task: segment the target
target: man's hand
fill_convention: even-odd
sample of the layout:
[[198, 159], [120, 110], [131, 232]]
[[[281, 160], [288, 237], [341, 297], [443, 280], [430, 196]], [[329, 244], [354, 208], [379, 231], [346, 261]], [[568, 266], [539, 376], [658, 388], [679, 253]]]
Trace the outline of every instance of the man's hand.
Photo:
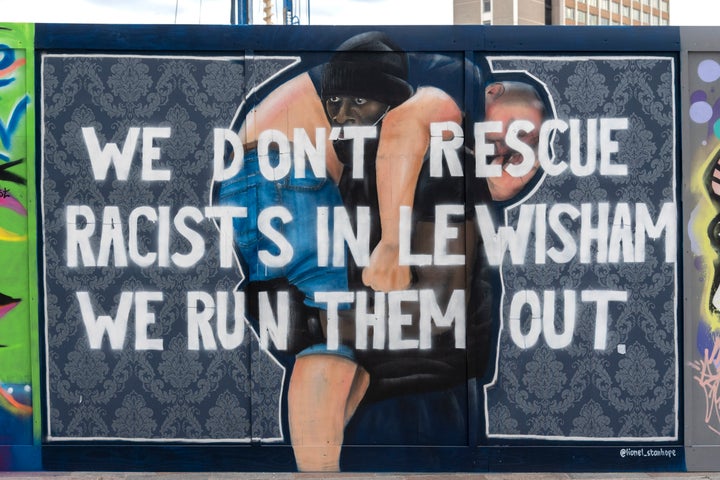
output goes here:
[[376, 291], [387, 292], [397, 290], [403, 290], [409, 287], [411, 283], [411, 274], [410, 267], [405, 265], [399, 265], [399, 248], [397, 244], [386, 244], [381, 240], [373, 251], [370, 257], [368, 266], [363, 270], [362, 279], [364, 284]]
[[450, 96], [441, 90], [433, 87], [421, 87], [410, 99], [389, 111], [383, 121], [376, 160], [376, 180], [382, 239], [372, 253], [368, 267], [364, 269], [362, 277], [363, 283], [377, 291], [388, 291], [405, 289], [410, 286], [412, 274], [409, 266], [399, 266], [399, 224], [401, 206], [412, 207], [414, 203], [415, 190], [426, 153], [430, 144], [431, 125], [436, 122], [453, 122], [459, 125], [462, 120], [461, 110]]

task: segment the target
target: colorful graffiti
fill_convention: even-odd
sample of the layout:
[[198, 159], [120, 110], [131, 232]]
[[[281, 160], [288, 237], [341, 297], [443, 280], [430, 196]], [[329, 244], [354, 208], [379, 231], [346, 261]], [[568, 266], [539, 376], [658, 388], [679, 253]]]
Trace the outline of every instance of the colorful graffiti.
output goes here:
[[709, 354], [707, 348], [704, 349], [704, 359], [694, 361], [689, 364], [698, 373], [692, 377], [702, 388], [706, 397], [705, 422], [709, 429], [720, 436], [720, 338], [715, 338], [712, 350]]
[[29, 27], [21, 25], [0, 25], [0, 262], [3, 266], [0, 276], [0, 444], [9, 445], [31, 444], [33, 440], [32, 413], [32, 381], [30, 315], [31, 309], [30, 292], [28, 207], [32, 201], [28, 189], [28, 166], [29, 142], [32, 138], [32, 125], [29, 121], [31, 98], [28, 82], [32, 83], [28, 70], [27, 51]]
[[720, 386], [720, 94], [717, 89], [720, 84], [720, 65], [715, 58], [699, 57], [696, 67], [691, 70], [692, 86], [687, 114], [691, 128], [696, 128], [698, 134], [690, 135], [691, 147], [695, 152], [695, 163], [698, 167], [692, 170], [691, 187], [696, 203], [691, 215], [688, 231], [691, 249], [694, 256], [693, 267], [700, 276], [702, 290], [695, 342], [697, 359], [687, 362], [693, 371], [692, 378], [701, 389], [705, 404], [704, 424], [710, 432], [720, 436], [720, 399], [717, 392]]

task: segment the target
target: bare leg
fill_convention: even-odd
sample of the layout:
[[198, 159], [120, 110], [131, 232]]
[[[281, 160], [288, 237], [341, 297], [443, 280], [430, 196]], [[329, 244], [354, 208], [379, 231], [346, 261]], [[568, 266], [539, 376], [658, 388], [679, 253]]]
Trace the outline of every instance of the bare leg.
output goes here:
[[339, 460], [343, 439], [343, 429], [364, 395], [369, 382], [369, 376], [360, 366], [345, 357], [323, 354], [314, 354], [297, 358], [290, 381], [288, 396], [288, 409], [291, 441], [299, 471], [339, 471]]
[[348, 423], [354, 414], [358, 406], [365, 394], [369, 385], [370, 378], [368, 372], [358, 365], [351, 389], [346, 403], [344, 425]]

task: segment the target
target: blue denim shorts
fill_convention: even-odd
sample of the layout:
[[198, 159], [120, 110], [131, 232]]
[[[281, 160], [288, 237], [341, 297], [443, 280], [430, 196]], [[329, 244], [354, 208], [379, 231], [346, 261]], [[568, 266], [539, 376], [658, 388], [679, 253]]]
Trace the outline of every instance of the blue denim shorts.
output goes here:
[[[347, 272], [346, 267], [318, 266], [317, 239], [318, 207], [326, 207], [332, 212], [334, 207], [343, 205], [338, 188], [330, 178], [317, 178], [308, 166], [304, 178], [295, 178], [295, 171], [293, 167], [289, 174], [280, 180], [267, 180], [260, 172], [257, 150], [245, 151], [243, 168], [236, 176], [221, 183], [216, 197], [220, 206], [238, 206], [247, 208], [247, 217], [234, 219], [234, 244], [245, 278], [244, 282], [263, 281], [285, 278], [305, 295], [304, 303], [312, 307], [325, 308], [326, 304], [319, 304], [314, 301], [315, 292], [348, 290]], [[272, 221], [273, 228], [282, 234], [293, 248], [293, 254], [289, 263], [282, 267], [269, 267], [258, 258], [258, 251], [267, 250], [272, 256], [279, 253], [279, 247], [258, 230], [258, 216], [262, 210], [273, 206], [283, 206], [292, 214], [292, 220], [284, 224], [278, 217]], [[275, 167], [279, 161], [278, 151], [269, 150], [270, 164]], [[332, 239], [333, 223], [331, 213], [329, 221], [329, 232]]]

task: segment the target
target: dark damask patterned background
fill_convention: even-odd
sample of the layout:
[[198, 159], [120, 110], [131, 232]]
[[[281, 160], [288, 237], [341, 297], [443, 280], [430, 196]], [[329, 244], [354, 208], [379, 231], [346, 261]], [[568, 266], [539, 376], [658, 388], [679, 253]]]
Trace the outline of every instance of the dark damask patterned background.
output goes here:
[[[247, 328], [242, 347], [229, 351], [188, 351], [185, 297], [187, 290], [230, 291], [240, 280], [235, 269], [219, 269], [215, 226], [206, 220], [197, 227], [207, 242], [204, 258], [193, 268], [157, 267], [66, 267], [65, 205], [89, 205], [100, 222], [104, 205], [117, 205], [124, 220], [137, 206], [170, 206], [172, 216], [183, 206], [208, 206], [214, 127], [227, 127], [247, 90], [290, 62], [257, 58], [249, 65], [239, 60], [100, 56], [44, 56], [43, 61], [43, 169], [42, 174], [49, 437], [56, 439], [102, 438], [240, 440], [280, 438], [278, 400], [283, 371], [261, 350]], [[563, 289], [628, 290], [628, 302], [611, 304], [607, 349], [594, 351], [595, 308], [578, 300], [578, 317], [571, 347], [552, 351], [543, 340], [525, 351], [514, 345], [505, 326], [499, 340], [497, 382], [487, 389], [488, 433], [492, 436], [535, 436], [543, 438], [612, 438], [669, 439], [677, 437], [676, 265], [664, 262], [664, 242], [647, 242], [645, 263], [587, 264], [580, 263], [509, 266], [502, 268], [505, 293], [501, 307], [506, 320], [513, 292], [524, 289], [555, 290], [560, 303]], [[547, 177], [528, 203], [645, 203], [654, 219], [663, 203], [675, 201], [673, 78], [671, 59], [530, 59], [494, 60], [493, 70], [526, 70], [548, 86], [560, 118], [628, 117], [629, 129], [616, 134], [621, 147], [616, 159], [629, 167], [629, 176]], [[164, 340], [164, 351], [135, 352], [132, 313], [124, 350], [112, 351], [106, 339], [101, 350], [90, 350], [75, 291], [89, 290], [96, 314], [114, 315], [121, 291], [163, 291], [164, 302], [153, 304], [157, 322], [149, 328], [149, 337]], [[171, 126], [172, 137], [155, 141], [163, 153], [157, 167], [172, 169], [172, 182], [142, 182], [137, 151], [129, 182], [117, 180], [112, 168], [106, 181], [95, 182], [80, 128], [95, 126], [101, 145], [113, 141], [122, 147], [129, 127]], [[141, 223], [145, 249], [156, 249], [156, 226]], [[187, 251], [186, 242], [171, 235], [170, 253]], [[567, 159], [568, 144], [561, 139], [555, 147], [557, 157]], [[517, 221], [518, 207], [508, 211], [510, 225]], [[567, 226], [577, 233], [579, 222], [570, 222]]]
[[[534, 251], [531, 247], [525, 265], [503, 265], [504, 294], [502, 307], [505, 323], [498, 345], [497, 383], [486, 390], [489, 436], [537, 436], [543, 438], [573, 437], [579, 439], [603, 438], [677, 439], [677, 336], [676, 301], [677, 275], [675, 263], [665, 263], [664, 235], [660, 241], [647, 241], [644, 263], [580, 263], [578, 256], [568, 264], [533, 264]], [[616, 163], [628, 165], [628, 176], [574, 176], [568, 172], [555, 177], [548, 177], [526, 204], [569, 203], [579, 208], [582, 203], [610, 202], [610, 222], [616, 202], [646, 203], [654, 221], [663, 203], [675, 201], [675, 124], [672, 59], [659, 58], [637, 59], [523, 59], [498, 59], [492, 62], [493, 71], [525, 70], [546, 84], [556, 106], [558, 119], [580, 118], [628, 117], [629, 129], [615, 133], [619, 146]], [[561, 306], [563, 289], [627, 290], [628, 301], [610, 303], [606, 350], [594, 350], [595, 304], [579, 302], [574, 337], [569, 347], [557, 350], [550, 349], [542, 336], [536, 345], [523, 351], [510, 338], [507, 322], [512, 294], [526, 288], [537, 292], [556, 291], [556, 329], [563, 331]], [[565, 134], [554, 147], [558, 159], [568, 160], [569, 145]], [[566, 218], [566, 227], [579, 239], [579, 222]], [[518, 207], [507, 211], [509, 225], [517, 225]], [[547, 248], [551, 248], [553, 238], [549, 235]], [[530, 328], [525, 320], [523, 333]]]
[[[208, 207], [213, 153], [213, 127], [227, 128], [247, 90], [290, 63], [290, 59], [260, 59], [246, 63], [241, 59], [195, 59], [172, 57], [48, 56], [43, 57], [43, 146], [42, 197], [43, 201], [49, 438], [213, 439], [222, 440], [278, 439], [282, 434], [279, 424], [279, 390], [284, 375], [280, 367], [259, 349], [256, 339], [246, 327], [244, 343], [235, 350], [188, 351], [185, 293], [193, 289], [209, 292], [232, 290], [240, 279], [235, 269], [219, 269], [216, 228], [207, 220], [194, 227], [206, 240], [206, 253], [197, 265], [189, 269], [171, 267], [112, 267], [91, 267], [67, 268], [66, 263], [65, 205], [89, 205], [100, 223], [104, 205], [117, 205], [125, 223], [131, 211], [141, 205], [170, 207], [172, 218], [182, 206]], [[115, 315], [121, 291], [163, 291], [163, 302], [150, 304], [157, 322], [148, 329], [149, 338], [163, 338], [164, 351], [135, 351], [134, 315], [131, 311], [124, 350], [113, 351], [106, 337], [100, 350], [90, 350], [75, 291], [89, 291], [96, 315]], [[122, 149], [129, 127], [172, 127], [171, 138], [155, 140], [162, 154], [155, 168], [171, 169], [171, 181], [146, 182], [140, 179], [141, 135], [128, 182], [118, 180], [112, 167], [105, 181], [95, 181], [81, 131], [83, 127], [95, 127], [101, 146], [113, 141]], [[157, 227], [149, 222], [140, 223], [140, 251], [157, 250]], [[170, 253], [189, 251], [186, 240], [171, 234]], [[97, 224], [92, 244], [97, 253], [101, 226]], [[123, 234], [127, 239], [128, 229], [124, 222]]]

